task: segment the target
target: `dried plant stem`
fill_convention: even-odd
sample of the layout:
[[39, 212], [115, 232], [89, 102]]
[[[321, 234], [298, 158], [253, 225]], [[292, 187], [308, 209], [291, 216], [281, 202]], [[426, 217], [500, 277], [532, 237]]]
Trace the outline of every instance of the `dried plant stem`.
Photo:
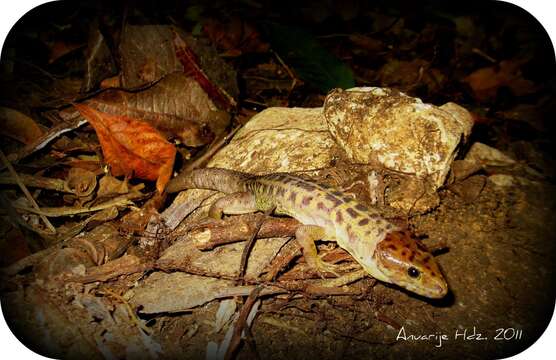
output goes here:
[[247, 298], [245, 303], [241, 309], [239, 316], [235, 324], [233, 331], [233, 336], [231, 340], [228, 348], [225, 355], [224, 360], [231, 360], [236, 352], [238, 348], [241, 343], [241, 339], [243, 331], [248, 332], [248, 317], [258, 297], [261, 292], [262, 288], [261, 286], [256, 286], [251, 292]]
[[148, 327], [139, 319], [129, 303], [129, 302], [120, 295], [108, 289], [102, 291], [98, 291], [98, 294], [111, 296], [122, 303], [124, 305], [129, 317], [132, 321], [139, 329], [143, 330], [145, 334], [150, 335], [152, 334], [153, 330]]
[[94, 206], [82, 208], [83, 207], [64, 207], [48, 208], [38, 209], [16, 206], [14, 207], [41, 215], [42, 216], [54, 217], [67, 216], [99, 211], [116, 206], [124, 207], [133, 205], [132, 199], [142, 198], [145, 195], [141, 193], [132, 193], [120, 196], [100, 204]]
[[211, 144], [205, 153], [198, 158], [194, 160], [185, 167], [182, 171], [182, 173], [187, 173], [193, 170], [201, 167], [213, 157], [215, 153], [221, 149], [225, 145], [226, 145], [241, 127], [242, 126], [238, 126], [233, 129], [227, 134]]
[[[291, 95], [291, 93], [299, 81], [298, 79], [293, 72], [282, 59], [276, 52], [272, 51], [272, 52], [283, 67], [288, 74], [292, 80], [292, 82], [289, 91]], [[289, 93], [288, 96], [289, 98]]]
[[246, 271], [248, 259], [251, 249], [255, 242], [257, 236], [266, 217], [267, 217], [275, 210], [272, 208], [264, 212], [264, 216], [261, 216], [257, 221], [256, 226], [251, 236], [247, 242], [243, 250], [240, 264], [239, 275], [240, 280], [241, 278], [241, 283], [243, 283], [244, 275]]
[[2, 150], [0, 150], [0, 157], [4, 165], [8, 170], [28, 200], [32, 205], [34, 209], [38, 212], [41, 219], [44, 223], [51, 233], [56, 233], [56, 229], [50, 222], [44, 214], [40, 214], [41, 209], [25, 185], [21, 180], [19, 176], [12, 165], [6, 157]]
[[[241, 216], [236, 216], [223, 220], [206, 223], [194, 228], [189, 232], [188, 236], [194, 243], [197, 249], [202, 250], [211, 250], [216, 247], [221, 245], [243, 241], [250, 239], [260, 220], [260, 217], [255, 215], [245, 215]], [[300, 226], [298, 221], [292, 218], [277, 218], [265, 217], [257, 235], [259, 238], [294, 237], [296, 229]]]
[[[40, 176], [36, 176], [24, 174], [18, 174], [20, 181], [27, 186], [32, 187], [69, 193], [74, 193], [65, 186], [66, 182], [61, 179], [49, 178]], [[0, 176], [0, 184], [5, 185], [17, 184], [17, 180], [12, 176]]]

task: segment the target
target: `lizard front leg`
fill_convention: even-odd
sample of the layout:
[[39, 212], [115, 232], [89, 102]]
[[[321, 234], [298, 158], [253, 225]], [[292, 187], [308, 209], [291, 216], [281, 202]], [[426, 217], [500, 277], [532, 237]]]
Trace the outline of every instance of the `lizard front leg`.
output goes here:
[[251, 213], [255, 212], [259, 210], [257, 206], [255, 196], [250, 192], [237, 192], [225, 196], [219, 199], [212, 204], [209, 210], [209, 217], [217, 219], [221, 219], [223, 214], [237, 215]]
[[296, 238], [302, 248], [304, 258], [309, 266], [317, 270], [322, 278], [325, 273], [329, 272], [339, 277], [340, 275], [334, 271], [335, 266], [325, 263], [317, 254], [317, 250], [315, 245], [315, 241], [323, 239], [325, 236], [325, 231], [322, 227], [314, 225], [300, 225], [296, 231]]

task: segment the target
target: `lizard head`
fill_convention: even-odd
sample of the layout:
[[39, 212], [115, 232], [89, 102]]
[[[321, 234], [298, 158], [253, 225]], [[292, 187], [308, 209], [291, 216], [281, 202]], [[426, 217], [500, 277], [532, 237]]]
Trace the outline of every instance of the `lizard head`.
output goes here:
[[410, 232], [406, 231], [393, 231], [387, 235], [382, 241], [377, 244], [374, 255], [378, 270], [384, 275], [386, 281], [395, 284], [420, 295], [431, 298], [442, 298], [447, 294], [448, 288], [447, 284], [440, 270], [433, 257], [428, 251], [425, 246], [411, 236]]

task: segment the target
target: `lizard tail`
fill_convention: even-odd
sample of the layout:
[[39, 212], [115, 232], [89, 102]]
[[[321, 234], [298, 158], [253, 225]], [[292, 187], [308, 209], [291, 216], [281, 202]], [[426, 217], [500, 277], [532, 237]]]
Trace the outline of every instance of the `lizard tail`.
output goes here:
[[232, 193], [245, 191], [245, 181], [250, 178], [250, 176], [241, 172], [219, 168], [202, 168], [186, 173], [182, 173], [168, 183], [166, 190], [168, 193], [172, 193], [187, 189], [204, 189], [215, 190], [226, 193]]

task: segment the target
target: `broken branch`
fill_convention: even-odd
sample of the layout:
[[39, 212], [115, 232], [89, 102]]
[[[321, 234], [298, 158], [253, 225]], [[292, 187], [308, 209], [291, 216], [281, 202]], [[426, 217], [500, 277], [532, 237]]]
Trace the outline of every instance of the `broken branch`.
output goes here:
[[25, 195], [28, 200], [32, 205], [34, 210], [38, 213], [41, 219], [44, 223], [51, 233], [56, 233], [56, 229], [44, 215], [40, 214], [40, 208], [36, 201], [30, 193], [25, 185], [21, 180], [18, 174], [15, 170], [12, 165], [6, 157], [4, 153], [0, 149], [0, 157], [3, 163], [8, 169], [8, 170], [17, 183], [17, 184]]
[[[248, 240], [255, 230], [260, 217], [256, 215], [249, 215], [245, 216], [237, 216], [223, 220], [213, 222], [206, 224], [192, 230], [188, 236], [199, 250], [210, 250], [221, 245]], [[287, 237], [291, 237], [295, 236], [295, 231], [299, 225], [298, 221], [292, 218], [264, 218], [257, 235], [260, 238]]]

